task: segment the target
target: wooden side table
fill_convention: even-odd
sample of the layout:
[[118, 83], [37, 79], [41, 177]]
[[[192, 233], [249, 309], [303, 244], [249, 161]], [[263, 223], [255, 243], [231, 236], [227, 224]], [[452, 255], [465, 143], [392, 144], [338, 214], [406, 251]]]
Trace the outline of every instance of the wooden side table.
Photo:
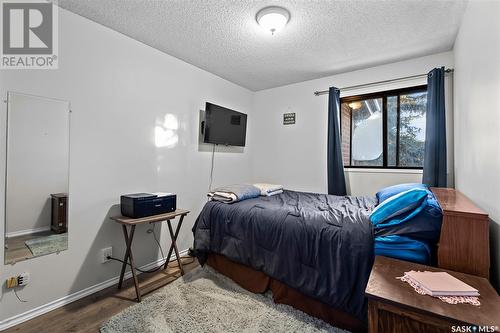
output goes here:
[[[126, 246], [126, 250], [123, 262], [119, 281], [118, 285], [118, 289], [121, 289], [127, 264], [130, 264], [138, 303], [141, 301], [141, 293], [136, 272], [136, 268], [132, 251], [132, 243], [136, 226], [140, 224], [151, 223], [156, 223], [166, 221], [168, 226], [169, 232], [171, 239], [171, 246], [170, 246], [164, 267], [166, 269], [173, 251], [175, 251], [177, 261], [182, 275], [184, 275], [184, 272], [176, 242], [184, 218], [189, 212], [188, 210], [178, 209], [173, 212], [140, 218], [137, 219], [121, 216], [112, 217], [111, 219], [122, 225]], [[174, 232], [170, 221], [177, 217], [181, 217]]]
[[[369, 333], [382, 332], [466, 332], [458, 329], [467, 328], [472, 332], [494, 332], [500, 330], [500, 297], [485, 278], [388, 258], [377, 256], [369, 280], [365, 293], [368, 299]], [[403, 276], [409, 270], [432, 271], [445, 271], [468, 284], [479, 290], [481, 306], [466, 304], [449, 304], [431, 296], [417, 294], [409, 284], [395, 278]]]

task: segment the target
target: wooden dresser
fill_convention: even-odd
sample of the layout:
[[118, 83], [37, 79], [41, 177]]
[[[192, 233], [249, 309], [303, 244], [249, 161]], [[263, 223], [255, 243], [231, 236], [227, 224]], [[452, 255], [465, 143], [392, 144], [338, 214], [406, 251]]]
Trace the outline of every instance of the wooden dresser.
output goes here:
[[464, 273], [475, 275], [489, 279], [490, 261], [489, 238], [489, 221], [488, 214], [483, 211], [475, 205], [464, 195], [455, 189], [445, 188], [431, 188], [443, 210], [443, 220], [437, 255], [438, 259], [438, 267]]
[[67, 233], [68, 211], [68, 195], [65, 193], [58, 193], [56, 194], [51, 194], [52, 207], [51, 212], [51, 230], [56, 233]]

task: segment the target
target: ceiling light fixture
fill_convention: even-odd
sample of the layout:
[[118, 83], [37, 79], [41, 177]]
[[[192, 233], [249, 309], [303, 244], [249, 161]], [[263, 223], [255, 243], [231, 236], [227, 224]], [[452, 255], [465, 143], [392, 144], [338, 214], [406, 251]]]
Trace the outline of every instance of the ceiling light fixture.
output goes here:
[[288, 10], [282, 7], [275, 6], [271, 6], [262, 9], [256, 14], [256, 19], [259, 25], [266, 30], [271, 32], [272, 36], [276, 32], [283, 28], [288, 22], [290, 18], [290, 14]]

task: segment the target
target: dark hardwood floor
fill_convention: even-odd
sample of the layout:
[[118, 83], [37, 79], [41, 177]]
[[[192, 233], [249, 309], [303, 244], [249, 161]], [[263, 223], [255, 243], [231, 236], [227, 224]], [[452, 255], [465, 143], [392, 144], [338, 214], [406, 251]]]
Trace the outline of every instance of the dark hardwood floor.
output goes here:
[[[135, 292], [131, 278], [124, 283], [122, 290], [118, 290], [116, 285], [110, 287], [65, 306], [33, 319], [8, 329], [3, 332], [8, 333], [16, 332], [31, 333], [36, 333], [49, 332], [53, 333], [80, 332], [98, 332], [101, 325], [109, 318], [130, 306], [137, 304], [135, 300]], [[169, 268], [165, 271], [161, 271], [153, 273], [139, 275], [139, 281], [145, 284], [150, 284], [154, 287], [155, 283], [159, 285], [172, 282], [181, 276], [176, 263], [170, 261]], [[197, 261], [190, 257], [182, 257], [185, 274], [199, 265]], [[143, 300], [155, 292], [144, 295]]]

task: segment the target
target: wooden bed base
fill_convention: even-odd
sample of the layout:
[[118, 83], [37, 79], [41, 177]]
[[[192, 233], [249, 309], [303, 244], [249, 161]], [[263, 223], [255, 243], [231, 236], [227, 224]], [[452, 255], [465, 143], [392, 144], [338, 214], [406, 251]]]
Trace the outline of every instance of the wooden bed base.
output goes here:
[[268, 290], [272, 291], [274, 302], [289, 305], [310, 315], [321, 319], [337, 327], [349, 330], [352, 332], [366, 332], [367, 328], [367, 324], [342, 310], [334, 308], [310, 297], [305, 295], [294, 289], [272, 278], [261, 272], [247, 266], [231, 261], [222, 255], [210, 254], [207, 261], [207, 264], [226, 276], [230, 278], [244, 288], [251, 292], [258, 293], [262, 293]]

